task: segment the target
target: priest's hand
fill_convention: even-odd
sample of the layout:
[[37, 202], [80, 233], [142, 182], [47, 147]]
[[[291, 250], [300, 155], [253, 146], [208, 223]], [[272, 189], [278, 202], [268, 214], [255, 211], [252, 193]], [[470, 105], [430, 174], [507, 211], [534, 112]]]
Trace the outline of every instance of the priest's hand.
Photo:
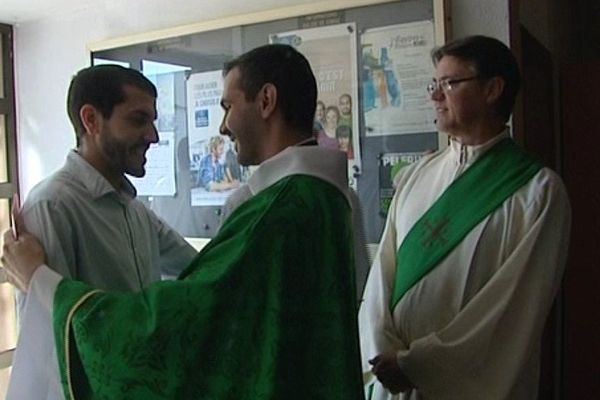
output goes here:
[[3, 236], [4, 242], [2, 255], [0, 259], [9, 282], [19, 289], [26, 292], [28, 290], [30, 281], [34, 273], [45, 261], [45, 255], [42, 246], [36, 238], [27, 232], [20, 232], [18, 238], [15, 238], [13, 229], [8, 229]]
[[380, 354], [368, 361], [372, 366], [372, 373], [376, 376], [383, 386], [393, 394], [397, 394], [401, 392], [405, 392], [415, 387], [402, 372], [397, 362], [396, 355], [394, 352]]

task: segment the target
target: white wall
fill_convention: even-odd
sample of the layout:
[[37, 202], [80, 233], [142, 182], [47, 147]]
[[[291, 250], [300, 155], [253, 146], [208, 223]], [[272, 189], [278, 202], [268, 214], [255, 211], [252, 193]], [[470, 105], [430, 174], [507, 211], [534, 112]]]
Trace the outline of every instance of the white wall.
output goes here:
[[[317, 0], [250, 0], [243, 2], [236, 0], [202, 1], [180, 0], [105, 0], [101, 1], [82, 1], [77, 9], [45, 19], [23, 23], [16, 26], [16, 63], [19, 157], [21, 193], [26, 196], [32, 186], [61, 166], [68, 150], [75, 145], [74, 135], [66, 114], [65, 104], [67, 87], [71, 77], [77, 70], [89, 65], [89, 54], [86, 48], [87, 44], [112, 38], [229, 16], [321, 1]], [[493, 36], [508, 43], [508, 0], [452, 0], [452, 9], [454, 37], [477, 33]]]
[[508, 0], [451, 0], [452, 29], [454, 38], [458, 38], [475, 34], [481, 34], [494, 37], [509, 45], [509, 23]]

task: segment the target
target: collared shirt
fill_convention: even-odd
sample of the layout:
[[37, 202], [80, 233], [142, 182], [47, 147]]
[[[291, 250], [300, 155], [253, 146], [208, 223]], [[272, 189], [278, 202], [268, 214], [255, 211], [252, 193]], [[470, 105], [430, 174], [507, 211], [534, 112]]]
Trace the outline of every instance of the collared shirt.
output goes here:
[[187, 265], [196, 252], [187, 242], [140, 202], [135, 199], [136, 190], [125, 177], [123, 188], [119, 192], [93, 167], [76, 152], [72, 151], [68, 154], [65, 166], [33, 189], [23, 207], [24, 221], [28, 231], [40, 239], [46, 251], [48, 263], [57, 269], [61, 275], [93, 284], [101, 289], [124, 290], [138, 290], [159, 279], [162, 273], [175, 275]]
[[[46, 261], [63, 276], [80, 280], [106, 290], [137, 291], [160, 279], [161, 274], [175, 275], [189, 264], [196, 252], [187, 242], [140, 202], [135, 199], [136, 191], [132, 184], [125, 178], [123, 188], [118, 191], [93, 167], [75, 151], [71, 151], [61, 169], [32, 189], [22, 210], [26, 229], [40, 240], [46, 252]], [[7, 399], [62, 399], [50, 320], [41, 313], [34, 301], [26, 304], [20, 295], [19, 305], [21, 320], [21, 333], [17, 347]]]

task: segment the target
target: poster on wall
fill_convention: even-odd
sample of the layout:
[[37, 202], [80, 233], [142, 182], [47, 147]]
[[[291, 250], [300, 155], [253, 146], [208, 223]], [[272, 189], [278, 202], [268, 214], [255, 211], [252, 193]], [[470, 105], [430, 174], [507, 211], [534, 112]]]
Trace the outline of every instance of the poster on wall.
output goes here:
[[143, 178], [129, 177], [132, 183], [136, 188], [138, 196], [173, 196], [176, 192], [174, 159], [175, 157], [175, 136], [173, 130], [168, 132], [159, 132], [159, 142], [151, 144], [146, 154], [145, 174]]
[[350, 185], [355, 186], [354, 176], [360, 172], [361, 162], [359, 139], [358, 104], [356, 100], [358, 95], [357, 79], [356, 38], [356, 27], [354, 23], [347, 23], [308, 29], [271, 34], [269, 38], [270, 43], [281, 43], [293, 46], [308, 59], [317, 80], [318, 94], [313, 131], [320, 146], [344, 151], [348, 158]]
[[175, 81], [173, 72], [160, 74], [146, 75], [149, 80], [156, 86], [158, 96], [156, 101], [157, 113], [157, 118], [156, 125], [159, 132], [173, 131], [175, 127]]
[[379, 197], [380, 201], [379, 214], [384, 220], [387, 216], [388, 211], [394, 192], [394, 180], [399, 171], [403, 168], [421, 159], [425, 153], [419, 152], [406, 152], [402, 153], [382, 153], [379, 157]]
[[223, 89], [222, 70], [191, 74], [187, 82], [187, 103], [189, 150], [191, 178], [191, 206], [216, 206], [223, 205], [228, 196], [246, 180], [248, 173], [247, 168], [240, 166], [238, 162], [235, 147], [228, 137], [219, 134], [219, 128], [223, 118], [224, 112], [220, 105]]
[[434, 73], [430, 53], [434, 46], [434, 26], [432, 21], [420, 21], [366, 30], [361, 36], [362, 78], [362, 95], [365, 126], [367, 136], [393, 135], [430, 132], [436, 131], [434, 119], [435, 115], [425, 88], [430, 82]]

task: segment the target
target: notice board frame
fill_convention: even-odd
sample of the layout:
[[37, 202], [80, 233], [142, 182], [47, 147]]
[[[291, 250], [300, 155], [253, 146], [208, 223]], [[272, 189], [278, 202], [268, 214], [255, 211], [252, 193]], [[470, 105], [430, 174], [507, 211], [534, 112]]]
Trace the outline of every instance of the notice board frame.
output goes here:
[[[444, 43], [451, 37], [450, 0], [331, 0], [317, 3], [305, 4], [234, 16], [105, 40], [87, 45], [91, 62], [98, 58], [109, 59], [126, 63], [132, 67], [141, 70], [143, 60], [172, 63], [178, 65], [192, 65], [194, 71], [209, 70], [238, 55], [262, 44], [268, 43], [268, 34], [341, 23], [355, 23], [358, 34], [368, 29], [425, 20], [433, 21], [436, 47]], [[356, 187], [363, 209], [367, 242], [378, 242], [385, 220], [381, 209], [380, 186], [380, 160], [385, 153], [414, 153], [438, 149], [447, 146], [447, 136], [438, 132], [422, 132], [418, 134], [375, 137], [366, 137], [361, 101], [357, 101], [360, 112], [359, 132], [362, 161], [361, 169], [356, 175]], [[139, 198], [184, 236], [205, 241], [214, 236], [221, 222], [221, 206], [191, 206], [188, 196], [190, 176], [189, 164], [174, 155], [177, 188], [174, 196], [143, 196]], [[176, 104], [175, 127], [185, 127], [185, 113]], [[174, 133], [177, 144], [182, 145], [187, 136], [187, 128], [181, 128]], [[175, 81], [175, 93], [185, 93], [184, 85]], [[230, 47], [221, 45], [224, 39]]]

